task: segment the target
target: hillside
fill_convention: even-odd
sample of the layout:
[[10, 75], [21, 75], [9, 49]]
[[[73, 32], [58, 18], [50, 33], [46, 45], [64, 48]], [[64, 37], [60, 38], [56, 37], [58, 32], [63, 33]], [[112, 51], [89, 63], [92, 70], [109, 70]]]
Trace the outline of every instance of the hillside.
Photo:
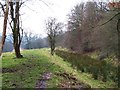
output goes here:
[[50, 50], [48, 49], [35, 49], [31, 50], [26, 50], [22, 51], [24, 58], [20, 59], [16, 59], [14, 55], [14, 53], [5, 53], [3, 54], [2, 65], [2, 77], [3, 75], [2, 86], [4, 88], [54, 88], [63, 88], [61, 87], [68, 88], [91, 88], [106, 88], [115, 87], [115, 83], [111, 81], [103, 82], [104, 81], [94, 80], [91, 75], [91, 74], [81, 72], [75, 68], [72, 67], [70, 63], [64, 60], [60, 57], [56, 55], [52, 56], [50, 54]]

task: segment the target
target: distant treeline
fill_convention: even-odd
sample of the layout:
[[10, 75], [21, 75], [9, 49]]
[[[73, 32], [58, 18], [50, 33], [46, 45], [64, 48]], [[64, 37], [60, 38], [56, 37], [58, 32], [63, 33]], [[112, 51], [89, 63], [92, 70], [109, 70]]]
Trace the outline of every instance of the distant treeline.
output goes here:
[[[43, 38], [38, 35], [37, 35], [30, 33], [25, 33], [23, 37], [21, 45], [21, 49], [37, 49], [42, 48], [50, 46], [49, 45], [47, 37]], [[12, 52], [14, 48], [13, 47], [13, 39], [11, 34], [7, 35], [5, 43], [3, 50], [3, 52]]]

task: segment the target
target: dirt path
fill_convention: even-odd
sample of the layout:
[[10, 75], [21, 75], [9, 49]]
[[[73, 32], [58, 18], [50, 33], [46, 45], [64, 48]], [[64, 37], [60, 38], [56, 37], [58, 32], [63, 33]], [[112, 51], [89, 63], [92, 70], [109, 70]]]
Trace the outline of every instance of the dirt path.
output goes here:
[[[65, 73], [58, 73], [54, 74], [58, 77], [61, 77], [65, 79], [59, 83], [57, 87], [60, 88], [72, 88], [80, 90], [81, 89], [86, 88], [90, 88], [90, 87], [78, 81], [75, 77], [70, 74], [63, 72]], [[41, 78], [37, 81], [35, 88], [38, 89], [43, 89], [48, 88], [47, 85], [47, 81], [53, 78], [52, 76], [54, 75], [50, 72], [46, 72], [41, 76], [43, 77], [39, 77]]]
[[50, 79], [51, 79], [52, 75], [52, 73], [50, 72], [45, 72], [42, 76], [42, 78], [37, 81], [35, 88], [47, 88], [47, 84], [46, 81]]

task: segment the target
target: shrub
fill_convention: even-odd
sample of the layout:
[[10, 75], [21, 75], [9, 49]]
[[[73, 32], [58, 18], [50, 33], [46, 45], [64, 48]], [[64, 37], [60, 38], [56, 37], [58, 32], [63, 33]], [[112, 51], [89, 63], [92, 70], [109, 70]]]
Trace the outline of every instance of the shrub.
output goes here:
[[64, 60], [70, 62], [73, 67], [76, 66], [78, 70], [82, 71], [83, 72], [91, 73], [94, 79], [99, 79], [103, 81], [108, 81], [106, 80], [111, 79], [115, 81], [117, 80], [117, 67], [111, 65], [106, 62], [107, 61], [101, 60], [97, 60], [90, 57], [86, 55], [82, 55], [78, 53], [66, 51], [58, 50], [55, 51], [57, 55], [63, 58]]

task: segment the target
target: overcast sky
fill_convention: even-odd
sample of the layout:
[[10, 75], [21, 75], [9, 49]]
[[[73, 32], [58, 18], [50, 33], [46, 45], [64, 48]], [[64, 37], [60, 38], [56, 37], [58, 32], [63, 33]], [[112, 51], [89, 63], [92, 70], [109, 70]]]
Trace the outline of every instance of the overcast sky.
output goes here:
[[[27, 1], [24, 5], [21, 10], [22, 17], [20, 18], [24, 21], [22, 21], [23, 29], [26, 31], [31, 31], [32, 33], [39, 34], [44, 37], [45, 35], [46, 37], [45, 26], [45, 20], [49, 17], [54, 17], [58, 19], [58, 21], [66, 23], [67, 17], [66, 15], [69, 13], [70, 13], [70, 11], [76, 4], [81, 2], [81, 0], [43, 0], [45, 2], [42, 2], [42, 0], [28, 0], [30, 1]], [[0, 18], [0, 26], [3, 25], [3, 21], [2, 20], [4, 19]], [[1, 33], [2, 27], [0, 27], [0, 28], [1, 29], [0, 31]], [[85, 1], [87, 0], [83, 0]]]
[[81, 0], [42, 0], [45, 1], [48, 5], [48, 6], [44, 3], [41, 1], [36, 0], [36, 2], [29, 2], [25, 4], [28, 5], [24, 8], [23, 9], [24, 13], [23, 13], [24, 15], [22, 17], [23, 21], [23, 25], [26, 30], [30, 30], [31, 32], [41, 34], [42, 36], [46, 36], [45, 27], [45, 20], [49, 17], [54, 17], [58, 19], [58, 21], [66, 23], [67, 19], [67, 16], [66, 16], [70, 11], [73, 7], [74, 6], [78, 3], [80, 3]]
[[[20, 18], [22, 18], [22, 22], [23, 28], [25, 31], [31, 31], [32, 33], [39, 34], [43, 37], [46, 36], [45, 27], [45, 20], [49, 17], [54, 17], [58, 19], [58, 21], [66, 23], [67, 19], [67, 14], [69, 14], [71, 9], [77, 4], [83, 1], [85, 2], [88, 1], [92, 1], [90, 0], [43, 0], [45, 2], [42, 2], [42, 0], [28, 0], [30, 1], [27, 1], [24, 5], [21, 10], [22, 17]], [[4, 23], [0, 23], [0, 25], [2, 24]], [[0, 27], [1, 30], [0, 31], [3, 29]]]

